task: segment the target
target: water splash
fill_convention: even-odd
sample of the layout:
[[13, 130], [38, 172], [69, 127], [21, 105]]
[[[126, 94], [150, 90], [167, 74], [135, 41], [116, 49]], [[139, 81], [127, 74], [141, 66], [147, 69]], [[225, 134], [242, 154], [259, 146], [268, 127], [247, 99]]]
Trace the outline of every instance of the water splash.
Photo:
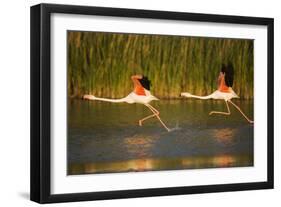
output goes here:
[[179, 121], [177, 121], [176, 124], [176, 126], [172, 128], [169, 129], [169, 132], [178, 131], [176, 130], [180, 130], [183, 128], [179, 127]]

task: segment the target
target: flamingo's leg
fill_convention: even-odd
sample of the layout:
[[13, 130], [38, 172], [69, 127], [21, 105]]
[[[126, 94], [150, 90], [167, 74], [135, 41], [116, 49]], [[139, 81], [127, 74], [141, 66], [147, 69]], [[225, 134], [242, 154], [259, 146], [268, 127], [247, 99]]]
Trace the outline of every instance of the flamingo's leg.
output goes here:
[[145, 105], [149, 108], [150, 108], [150, 109], [153, 113], [153, 114], [146, 117], [140, 120], [139, 121], [139, 125], [142, 126], [142, 122], [146, 120], [154, 117], [155, 116], [159, 115], [159, 112], [154, 108], [150, 105], [149, 106]]
[[209, 115], [216, 114], [230, 115], [231, 114], [227, 100], [225, 100], [225, 101], [227, 108], [228, 111], [226, 112], [212, 111], [209, 113]]
[[149, 104], [147, 104], [153, 111], [159, 115], [161, 113], [151, 105]]
[[139, 121], [139, 126], [142, 126], [142, 122], [153, 117], [157, 115], [158, 114], [153, 113], [153, 114], [146, 117], [140, 120]]
[[254, 121], [250, 120], [242, 111], [239, 107], [230, 100], [228, 101], [240, 112], [249, 123], [254, 123]]
[[161, 119], [159, 115], [161, 113], [149, 104], [145, 104], [153, 113], [158, 119], [163, 126], [168, 132], [171, 131], [165, 124]]

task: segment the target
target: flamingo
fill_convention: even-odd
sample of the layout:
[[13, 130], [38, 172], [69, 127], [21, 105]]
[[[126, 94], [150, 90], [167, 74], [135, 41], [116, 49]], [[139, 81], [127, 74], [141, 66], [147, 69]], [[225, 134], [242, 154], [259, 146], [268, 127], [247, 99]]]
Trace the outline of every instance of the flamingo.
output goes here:
[[205, 96], [201, 96], [193, 95], [187, 92], [183, 92], [182, 91], [181, 96], [190, 98], [207, 99], [220, 99], [225, 101], [227, 109], [227, 112], [213, 111], [210, 112], [209, 115], [216, 114], [229, 115], [231, 114], [230, 109], [228, 103], [231, 103], [243, 116], [250, 124], [254, 123], [255, 122], [250, 119], [249, 119], [237, 105], [230, 100], [234, 98], [239, 98], [239, 96], [234, 92], [232, 88], [233, 82], [233, 75], [234, 70], [232, 65], [230, 62], [227, 67], [223, 64], [222, 67], [219, 77], [218, 82], [218, 90], [214, 91], [212, 94]]
[[84, 94], [83, 99], [92, 100], [102, 101], [116, 103], [120, 103], [124, 102], [130, 104], [136, 103], [145, 105], [147, 107], [151, 110], [152, 114], [143, 118], [139, 120], [139, 126], [141, 126], [144, 121], [154, 117], [156, 117], [167, 131], [169, 132], [171, 131], [161, 119], [160, 116], [160, 112], [151, 105], [149, 104], [151, 101], [155, 101], [159, 100], [159, 99], [151, 94], [149, 88], [150, 90], [150, 81], [146, 78], [148, 77], [144, 77], [141, 75], [136, 75], [131, 77], [134, 83], [135, 87], [134, 91], [125, 97], [118, 99], [112, 99], [96, 97], [93, 95], [85, 95]]

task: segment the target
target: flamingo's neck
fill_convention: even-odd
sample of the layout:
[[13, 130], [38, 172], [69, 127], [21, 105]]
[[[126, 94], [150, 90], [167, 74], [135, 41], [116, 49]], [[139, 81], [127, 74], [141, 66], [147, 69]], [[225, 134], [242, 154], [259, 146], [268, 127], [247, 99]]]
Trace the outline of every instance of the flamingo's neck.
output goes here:
[[125, 98], [117, 99], [113, 99], [101, 98], [95, 97], [94, 101], [95, 100], [103, 101], [107, 102], [111, 102], [116, 103], [125, 102], [124, 99]]
[[209, 99], [212, 97], [210, 95], [206, 96], [201, 96], [193, 95], [189, 93], [181, 93], [181, 96], [189, 97], [192, 98], [205, 99]]
[[111, 102], [115, 103], [126, 102], [125, 98], [118, 99], [114, 99], [102, 98], [96, 97], [92, 95], [84, 95], [83, 97], [84, 99], [93, 100], [97, 100], [107, 102]]

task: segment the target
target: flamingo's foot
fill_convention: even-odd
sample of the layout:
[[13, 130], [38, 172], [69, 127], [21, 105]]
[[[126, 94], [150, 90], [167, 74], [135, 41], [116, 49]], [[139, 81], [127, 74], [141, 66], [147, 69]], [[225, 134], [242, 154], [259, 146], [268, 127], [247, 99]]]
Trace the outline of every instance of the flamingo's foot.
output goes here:
[[249, 121], [250, 124], [254, 124], [254, 121], [250, 120]]
[[215, 113], [212, 111], [208, 114], [211, 115]]
[[139, 126], [142, 126], [142, 122], [143, 121], [139, 120]]

